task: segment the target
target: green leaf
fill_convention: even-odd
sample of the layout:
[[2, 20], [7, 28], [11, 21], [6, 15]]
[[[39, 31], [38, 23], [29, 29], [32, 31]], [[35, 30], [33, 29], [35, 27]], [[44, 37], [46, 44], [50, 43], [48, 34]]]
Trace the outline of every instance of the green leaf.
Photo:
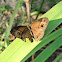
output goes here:
[[61, 19], [57, 19], [50, 21], [49, 22], [48, 26], [45, 32], [45, 36], [49, 35], [54, 29], [62, 23], [62, 17]]
[[[16, 39], [3, 51], [0, 56], [0, 62], [20, 62], [20, 60], [21, 60], [34, 48], [39, 42], [35, 42], [31, 43], [29, 40], [29, 42], [25, 42], [20, 39], [16, 38], [18, 39]], [[29, 49], [29, 47], [30, 47], [30, 48]], [[28, 52], [28, 53], [27, 54], [27, 52]], [[34, 47], [33, 47], [33, 46], [34, 46]]]
[[[39, 18], [46, 17], [51, 21], [52, 20], [53, 20], [57, 19], [62, 18], [62, 1], [59, 2], [59, 3], [54, 6], [48, 11], [43, 15]], [[31, 16], [38, 14], [38, 12], [33, 12], [35, 13], [31, 13]]]
[[36, 17], [36, 19], [37, 19], [40, 13], [43, 6], [45, 0], [42, 0], [41, 4], [40, 5], [40, 9], [39, 7], [38, 13]]
[[58, 19], [62, 18], [62, 1], [59, 2], [59, 3], [54, 6], [41, 17], [47, 17], [49, 20], [50, 21], [57, 19]]
[[[53, 52], [57, 50], [61, 45], [62, 47], [62, 36], [58, 38], [49, 46], [41, 53], [40, 54], [36, 59], [35, 58], [33, 62], [40, 62], [38, 61], [45, 62], [48, 58], [48, 57], [52, 55]], [[54, 36], [53, 35], [53, 37], [54, 37]]]
[[62, 28], [52, 33], [48, 36], [43, 39], [31, 52], [26, 56], [24, 57], [26, 58], [22, 58], [24, 59], [20, 62], [22, 62], [26, 61], [29, 57], [41, 48], [47, 44], [51, 41], [52, 41], [61, 35], [62, 35]]

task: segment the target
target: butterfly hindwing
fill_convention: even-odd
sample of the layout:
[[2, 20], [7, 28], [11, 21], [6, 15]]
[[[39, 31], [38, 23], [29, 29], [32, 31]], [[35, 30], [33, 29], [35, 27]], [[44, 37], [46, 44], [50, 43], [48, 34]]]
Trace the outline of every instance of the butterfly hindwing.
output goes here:
[[11, 34], [18, 38], [23, 39], [21, 40], [26, 40], [24, 39], [29, 38], [30, 41], [32, 41], [32, 37], [28, 28], [26, 27], [28, 26], [20, 26], [16, 27], [11, 30]]

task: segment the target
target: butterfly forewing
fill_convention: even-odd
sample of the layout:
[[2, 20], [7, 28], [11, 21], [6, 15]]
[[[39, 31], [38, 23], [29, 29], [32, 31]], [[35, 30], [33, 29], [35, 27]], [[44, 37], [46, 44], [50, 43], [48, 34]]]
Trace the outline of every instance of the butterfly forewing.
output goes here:
[[41, 18], [35, 21], [31, 24], [31, 29], [34, 35], [35, 40], [41, 40], [39, 39], [43, 38], [44, 34], [45, 31], [49, 22], [48, 18], [44, 17], [45, 18]]

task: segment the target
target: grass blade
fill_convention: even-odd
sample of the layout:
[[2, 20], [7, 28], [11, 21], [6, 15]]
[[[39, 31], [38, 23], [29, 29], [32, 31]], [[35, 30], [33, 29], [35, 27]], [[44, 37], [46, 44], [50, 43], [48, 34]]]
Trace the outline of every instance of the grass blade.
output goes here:
[[[57, 39], [49, 46], [41, 53], [40, 54], [36, 59], [35, 58], [33, 62], [40, 62], [38, 61], [44, 62], [48, 59], [50, 55], [52, 55], [53, 52], [57, 50], [61, 45], [62, 47], [62, 36]], [[53, 35], [53, 37], [54, 37], [54, 36]]]
[[62, 62], [62, 53], [53, 61], [54, 62]]
[[62, 23], [62, 17], [61, 19], [57, 19], [50, 21], [47, 28], [45, 32], [45, 36], [49, 35], [54, 29]]
[[53, 7], [42, 16], [43, 17], [47, 17], [50, 21], [53, 20], [62, 18], [62, 1], [61, 1]]
[[[26, 56], [23, 58], [21, 62], [24, 62], [25, 61], [34, 53], [47, 44], [51, 41], [55, 39], [61, 35], [62, 35], [62, 28], [54, 32], [48, 36], [43, 39], [31, 52]], [[54, 36], [54, 37], [53, 38], [53, 36]]]
[[20, 7], [20, 3], [21, 1], [21, 5], [22, 7], [23, 0], [18, 0], [18, 2], [15, 9], [13, 14], [9, 22], [9, 26], [6, 31], [5, 33], [6, 39], [6, 44], [8, 47], [9, 43], [9, 38], [10, 30], [11, 30], [14, 19], [15, 16], [17, 12], [19, 5]]

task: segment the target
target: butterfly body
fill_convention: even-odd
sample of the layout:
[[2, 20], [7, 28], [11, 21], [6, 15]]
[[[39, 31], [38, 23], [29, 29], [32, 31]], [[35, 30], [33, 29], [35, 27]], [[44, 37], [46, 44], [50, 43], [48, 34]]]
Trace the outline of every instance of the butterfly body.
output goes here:
[[19, 26], [12, 29], [11, 32], [14, 36], [20, 38], [20, 39], [24, 39], [29, 38], [30, 41], [32, 41], [33, 36], [34, 38], [34, 39], [38, 41], [39, 40], [42, 38], [43, 38], [44, 34], [45, 31], [49, 22], [48, 18], [44, 17], [45, 18], [41, 18], [35, 21], [29, 26], [28, 27], [26, 26]]

